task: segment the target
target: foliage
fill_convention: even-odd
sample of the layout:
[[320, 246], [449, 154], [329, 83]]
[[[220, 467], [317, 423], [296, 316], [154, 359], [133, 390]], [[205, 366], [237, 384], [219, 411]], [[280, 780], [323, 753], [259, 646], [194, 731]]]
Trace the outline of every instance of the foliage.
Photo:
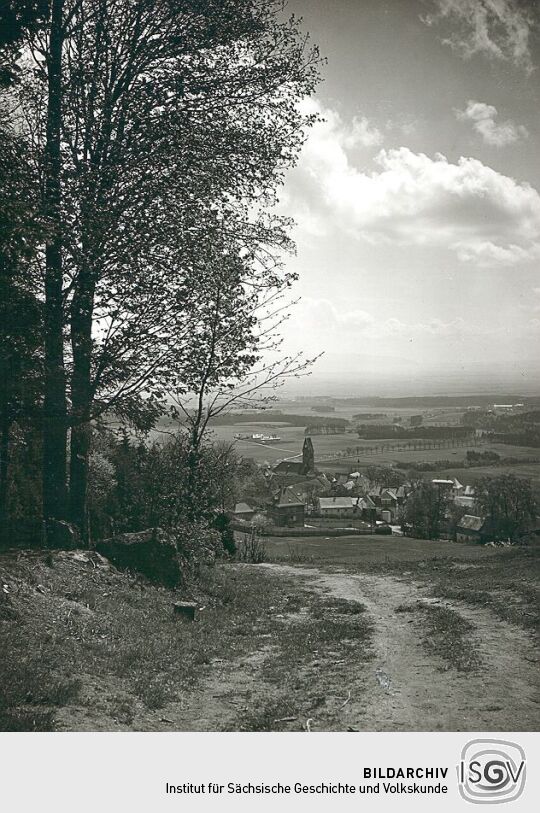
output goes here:
[[231, 527], [231, 522], [229, 516], [224, 513], [218, 513], [215, 518], [212, 526], [219, 532], [223, 548], [228, 554], [233, 555], [236, 553], [236, 545], [234, 533]]
[[402, 519], [403, 524], [410, 526], [413, 535], [419, 538], [432, 539], [438, 538], [444, 518], [446, 504], [438, 488], [427, 482], [421, 481], [410, 494], [403, 508]]
[[232, 508], [238, 497], [238, 484], [243, 482], [249, 471], [229, 446], [206, 444], [201, 451], [197, 469], [197, 490], [192, 494], [190, 460], [191, 450], [188, 437], [182, 432], [162, 443], [146, 444], [129, 438], [125, 431], [119, 439], [109, 431], [96, 435], [90, 461], [91, 469], [89, 504], [91, 537], [97, 539], [121, 533], [140, 531], [154, 527], [172, 530], [181, 542], [180, 547], [190, 559], [196, 559], [196, 552], [190, 548], [200, 544], [202, 556], [215, 555], [216, 540], [220, 541], [219, 549], [234, 553], [234, 539], [226, 512]]
[[478, 510], [488, 520], [490, 532], [496, 539], [509, 539], [513, 541], [527, 530], [536, 518], [537, 507], [535, 495], [530, 480], [512, 475], [502, 475], [494, 478], [482, 477], [475, 485], [475, 499]]
[[237, 548], [236, 557], [238, 561], [256, 564], [263, 563], [266, 559], [266, 545], [264, 540], [260, 535], [257, 529], [254, 526], [249, 533], [243, 534], [238, 543]]
[[312, 92], [319, 78], [320, 58], [294, 17], [285, 17], [281, 0], [180, 0], [174, 3], [155, 0], [24, 0], [21, 4], [8, 0], [1, 8], [0, 64], [9, 87], [9, 111], [39, 177], [39, 203], [49, 231], [41, 239], [36, 282], [45, 298], [44, 342], [45, 352], [44, 465], [44, 491], [49, 515], [63, 515], [66, 489], [65, 459], [67, 431], [70, 427], [70, 517], [85, 531], [93, 423], [108, 412], [140, 431], [147, 431], [157, 420], [168, 392], [174, 392], [182, 407], [195, 398], [191, 437], [191, 494], [196, 490], [201, 445], [209, 418], [240, 398], [242, 402], [305, 368], [301, 355], [264, 362], [266, 352], [277, 349], [277, 335], [294, 275], [283, 269], [283, 254], [294, 247], [288, 236], [289, 222], [271, 213], [286, 170], [294, 163], [314, 117], [297, 103]]
[[466, 454], [466, 459], [468, 464], [487, 465], [495, 464], [500, 461], [500, 455], [491, 451], [480, 452], [475, 450], [468, 450]]
[[372, 486], [392, 487], [396, 487], [400, 485], [404, 482], [404, 477], [401, 472], [396, 471], [392, 468], [383, 466], [370, 465], [365, 469], [365, 474]]
[[[4, 109], [0, 106], [0, 393], [0, 534], [9, 515], [14, 516], [22, 509], [31, 514], [38, 501], [33, 494], [23, 494], [28, 490], [24, 483], [19, 487], [22, 471], [16, 465], [25, 459], [24, 448], [36, 440], [35, 436], [40, 420], [39, 408], [42, 397], [42, 308], [29, 281], [29, 270], [35, 258], [36, 244], [41, 232], [36, 206], [35, 179], [24, 144], [9, 123]], [[33, 479], [33, 469], [31, 464], [28, 469], [28, 483]]]

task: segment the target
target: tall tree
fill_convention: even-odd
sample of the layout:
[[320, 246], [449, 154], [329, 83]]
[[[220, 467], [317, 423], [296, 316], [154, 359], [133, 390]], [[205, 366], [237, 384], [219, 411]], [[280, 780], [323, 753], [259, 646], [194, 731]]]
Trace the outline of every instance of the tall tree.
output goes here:
[[496, 477], [482, 477], [475, 485], [475, 500], [478, 511], [488, 520], [490, 533], [497, 539], [509, 539], [513, 541], [526, 531], [536, 519], [537, 506], [534, 492], [530, 480], [512, 475], [503, 475]]
[[440, 490], [427, 481], [420, 481], [409, 496], [404, 506], [402, 514], [402, 520], [404, 524], [411, 526], [413, 535], [419, 538], [438, 539], [444, 518], [447, 504]]
[[[317, 53], [307, 48], [294, 20], [278, 22], [280, 3], [243, 0], [162, 3], [151, 0], [118, 0], [80, 5], [74, 16], [76, 35], [66, 45], [68, 107], [64, 131], [73, 170], [73, 184], [67, 184], [73, 229], [78, 238], [68, 256], [72, 282], [70, 317], [72, 359], [71, 501], [72, 519], [83, 526], [91, 419], [108, 408], [136, 420], [155, 417], [155, 397], [162, 395], [166, 380], [190, 375], [193, 351], [184, 372], [185, 344], [192, 348], [201, 312], [208, 304], [208, 276], [220, 274], [215, 255], [222, 251], [221, 263], [242, 265], [244, 280], [235, 286], [237, 313], [253, 304], [246, 286], [260, 285], [263, 269], [268, 277], [262, 284], [269, 290], [277, 278], [267, 251], [287, 246], [283, 222], [264, 216], [274, 189], [302, 143], [305, 120], [297, 109], [296, 101], [311, 90], [317, 77]], [[236, 365], [246, 369], [247, 353]], [[291, 279], [283, 275], [279, 284], [289, 284]], [[91, 61], [91, 73], [80, 69]]]
[[[59, 514], [63, 496], [59, 484], [65, 482], [65, 367], [60, 350], [67, 352], [71, 437], [70, 487], [72, 519], [84, 529], [91, 423], [109, 410], [145, 428], [155, 419], [167, 385], [182, 379], [183, 343], [201, 321], [196, 299], [206, 263], [208, 275], [215, 272], [217, 249], [208, 236], [218, 234], [225, 264], [233, 262], [244, 268], [244, 283], [235, 287], [240, 308], [253, 287], [273, 286], [278, 267], [272, 255], [288, 246], [285, 223], [267, 215], [286, 168], [294, 162], [309, 122], [296, 105], [300, 98], [311, 92], [318, 77], [318, 55], [300, 32], [296, 20], [282, 17], [283, 3], [269, 0], [52, 0], [47, 34], [33, 43], [35, 70], [26, 69], [26, 94], [22, 94], [25, 119], [38, 136], [45, 116], [45, 199], [51, 232], [46, 252], [46, 329], [45, 466], [51, 476], [45, 479], [46, 502]], [[62, 316], [69, 320], [70, 348], [61, 347]], [[38, 86], [42, 74], [46, 83], [46, 105]], [[290, 277], [281, 274], [281, 285], [290, 285]]]
[[0, 375], [0, 528], [6, 524], [11, 434], [13, 424], [18, 420], [24, 427], [30, 418], [37, 422], [37, 411], [41, 398], [41, 308], [29, 283], [29, 268], [34, 261], [37, 243], [43, 237], [39, 215], [38, 192], [35, 175], [31, 170], [24, 144], [11, 127], [6, 111], [0, 105]]
[[61, 182], [62, 80], [62, 53], [65, 34], [63, 14], [64, 10], [64, 0], [51, 0], [49, 38], [49, 45], [46, 57], [47, 79], [47, 107], [44, 158], [44, 208], [48, 226], [48, 237], [45, 248], [45, 354], [44, 377], [43, 432], [43, 510], [45, 519], [62, 519], [66, 517], [67, 422], [66, 377], [64, 364], [63, 265], [62, 249], [63, 233]]

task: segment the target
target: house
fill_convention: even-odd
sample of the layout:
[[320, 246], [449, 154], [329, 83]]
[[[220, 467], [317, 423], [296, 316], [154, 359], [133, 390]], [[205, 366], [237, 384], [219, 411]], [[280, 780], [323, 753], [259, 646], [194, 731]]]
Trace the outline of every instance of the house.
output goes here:
[[402, 484], [397, 489], [393, 489], [397, 497], [398, 501], [400, 505], [404, 503], [406, 499], [411, 488], [406, 484]]
[[357, 500], [349, 497], [332, 496], [334, 497], [320, 497], [318, 501], [318, 508], [320, 516], [328, 518], [352, 517], [355, 512]]
[[454, 497], [454, 504], [460, 507], [472, 510], [474, 510], [475, 502], [475, 498], [471, 496], [459, 495]]
[[274, 525], [278, 527], [303, 527], [305, 520], [305, 506], [304, 501], [299, 499], [294, 493], [287, 488], [283, 489], [269, 506], [268, 514]]
[[377, 507], [368, 494], [358, 499], [356, 508], [358, 513], [364, 521], [374, 523], [377, 517]]
[[233, 511], [234, 518], [237, 519], [249, 522], [254, 516], [256, 512], [251, 506], [244, 502], [239, 502], [238, 504], [237, 502]]
[[456, 539], [458, 542], [483, 541], [485, 537], [485, 519], [481, 517], [467, 514], [462, 517], [457, 526], [456, 531]]
[[[386, 512], [390, 515], [390, 519], [393, 520], [397, 515], [399, 508], [399, 500], [395, 489], [390, 488], [386, 488], [381, 491], [380, 500], [381, 512]], [[389, 516], [382, 514], [382, 517], [385, 521], [389, 521]]]
[[380, 505], [380, 500], [382, 491], [384, 491], [384, 488], [380, 486], [373, 486], [369, 491], [369, 495], [372, 500], [378, 505]]
[[432, 483], [435, 487], [439, 489], [440, 493], [447, 494], [453, 490], [454, 486], [454, 479], [433, 479]]
[[273, 472], [277, 474], [288, 474], [303, 475], [305, 472], [304, 462], [300, 461], [295, 461], [283, 460], [273, 466]]

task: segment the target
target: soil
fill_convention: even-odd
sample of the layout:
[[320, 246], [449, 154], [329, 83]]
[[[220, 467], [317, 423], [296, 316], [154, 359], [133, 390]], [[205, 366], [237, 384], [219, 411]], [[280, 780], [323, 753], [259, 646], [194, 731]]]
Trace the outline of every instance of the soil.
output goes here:
[[[435, 731], [480, 730], [534, 730], [539, 718], [538, 668], [532, 640], [526, 631], [495, 618], [490, 611], [483, 608], [467, 608], [457, 603], [428, 598], [426, 589], [408, 581], [387, 576], [351, 575], [344, 573], [327, 574], [316, 569], [298, 569], [280, 566], [280, 572], [310, 580], [311, 586], [318, 591], [329, 591], [333, 597], [363, 602], [374, 622], [374, 662], [359, 667], [372, 675], [366, 682], [366, 694], [358, 704], [354, 699], [348, 704], [347, 723], [361, 730], [386, 731], [414, 730]], [[420, 600], [452, 608], [475, 627], [471, 644], [477, 647], [485, 668], [475, 674], [461, 673], [445, 668], [438, 658], [428, 654], [423, 647], [417, 624], [407, 613], [396, 613], [396, 608]]]
[[[531, 635], [525, 630], [496, 618], [489, 609], [465, 607], [462, 603], [430, 598], [427, 589], [406, 579], [368, 574], [352, 575], [345, 572], [329, 572], [316, 568], [269, 564], [260, 566], [294, 583], [325, 599], [331, 597], [360, 603], [366, 607], [373, 629], [371, 661], [350, 661], [329, 676], [322, 662], [309, 672], [299, 670], [298, 677], [306, 681], [312, 690], [317, 682], [326, 702], [315, 712], [304, 709], [284, 730], [383, 731], [495, 731], [537, 730], [539, 721], [538, 664]], [[181, 700], [159, 711], [142, 710], [135, 720], [136, 730], [174, 730], [195, 731], [238, 730], [241, 716], [257, 706], [261, 697], [272, 697], [272, 687], [265, 685], [264, 669], [274, 657], [275, 647], [268, 641], [246, 657], [213, 663], [211, 673], [195, 691], [186, 692]], [[476, 648], [483, 665], [476, 673], [460, 673], [423, 647], [421, 623], [410, 613], [396, 612], [397, 608], [419, 602], [452, 608], [473, 625], [470, 646]], [[86, 721], [91, 730], [95, 730], [96, 720], [91, 718]], [[74, 718], [69, 714], [69, 727], [73, 728]]]
[[[118, 572], [103, 559], [77, 553], [58, 554], [51, 569], [37, 556], [3, 561], [4, 629], [10, 631], [20, 614], [29, 636], [30, 655], [41, 639], [53, 642], [58, 650], [50, 669], [68, 664], [81, 686], [77, 695], [55, 705], [54, 730], [77, 731], [535, 731], [539, 723], [538, 660], [531, 614], [534, 583], [528, 561], [522, 557], [453, 562], [440, 559], [398, 563], [362, 565], [362, 570], [335, 564], [225, 564], [216, 569], [218, 600], [204, 611], [202, 623], [180, 627], [171, 620], [171, 595]], [[159, 656], [161, 677], [173, 683], [173, 692], [154, 702], [152, 661]], [[120, 639], [137, 631], [135, 658]], [[459, 592], [459, 599], [441, 597], [440, 583]], [[190, 657], [192, 666], [185, 674], [179, 667]], [[80, 652], [84, 659], [74, 663], [73, 652]], [[119, 658], [124, 658], [124, 671], [118, 669]], [[432, 623], [443, 620], [450, 628]]]

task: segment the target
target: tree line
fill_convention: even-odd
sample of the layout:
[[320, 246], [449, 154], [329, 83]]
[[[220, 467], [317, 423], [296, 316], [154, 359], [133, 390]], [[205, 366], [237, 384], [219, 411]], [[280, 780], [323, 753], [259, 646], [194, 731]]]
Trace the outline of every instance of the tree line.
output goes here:
[[145, 435], [165, 412], [183, 419], [188, 513], [198, 497], [208, 423], [235, 403], [245, 406], [285, 378], [303, 373], [307, 360], [301, 355], [285, 356], [279, 352], [279, 327], [286, 315], [287, 297], [294, 278], [283, 259], [293, 248], [289, 221], [273, 211], [286, 170], [294, 164], [314, 116], [303, 113], [302, 99], [312, 93], [319, 79], [320, 55], [280, 0], [4, 0], [0, 8], [0, 523], [29, 512], [41, 516], [47, 527], [68, 519], [86, 540], [90, 530], [89, 501], [96, 436], [113, 425]]

